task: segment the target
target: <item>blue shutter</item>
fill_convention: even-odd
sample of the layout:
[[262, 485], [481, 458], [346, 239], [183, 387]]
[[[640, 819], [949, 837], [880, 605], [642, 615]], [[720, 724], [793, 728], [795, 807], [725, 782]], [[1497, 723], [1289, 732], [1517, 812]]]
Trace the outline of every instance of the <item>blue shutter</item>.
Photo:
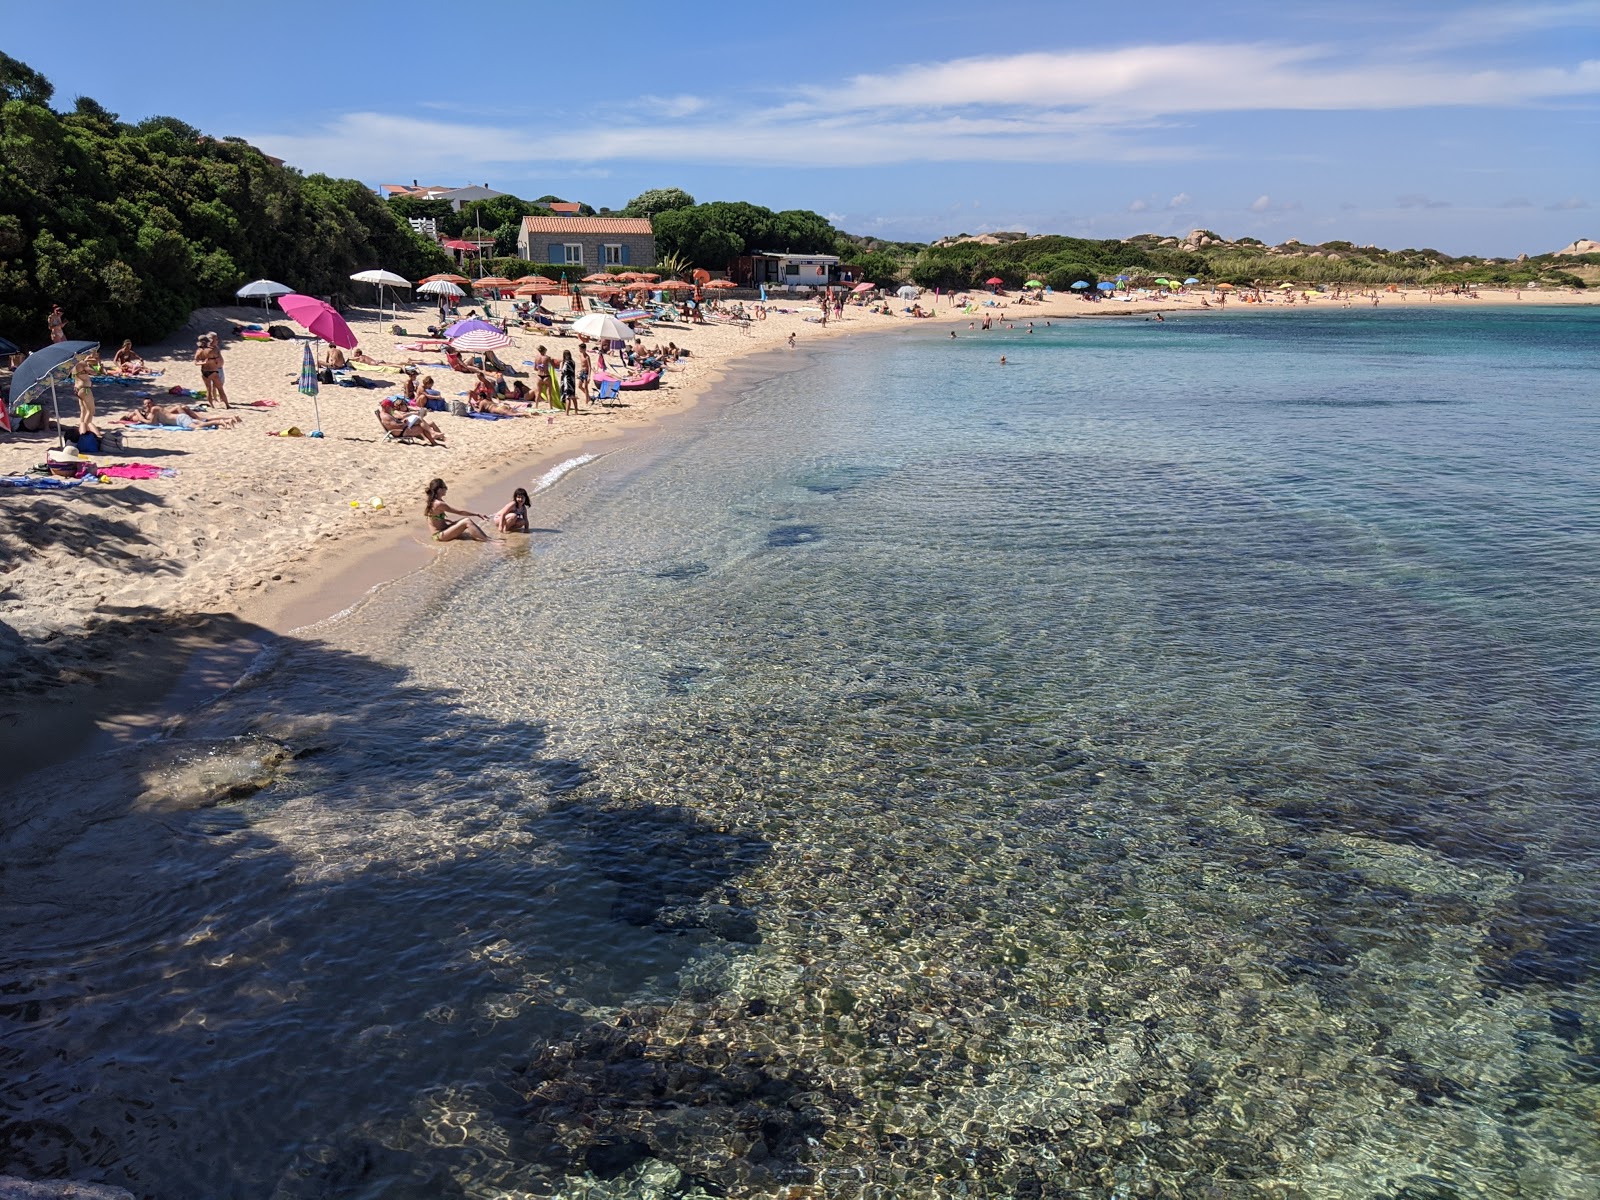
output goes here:
[[552, 243], [547, 246], [548, 252], [546, 262], [554, 264], [565, 262], [565, 253], [563, 245]]
[[621, 263], [625, 265], [630, 264], [631, 261], [629, 245], [625, 240], [620, 246]]

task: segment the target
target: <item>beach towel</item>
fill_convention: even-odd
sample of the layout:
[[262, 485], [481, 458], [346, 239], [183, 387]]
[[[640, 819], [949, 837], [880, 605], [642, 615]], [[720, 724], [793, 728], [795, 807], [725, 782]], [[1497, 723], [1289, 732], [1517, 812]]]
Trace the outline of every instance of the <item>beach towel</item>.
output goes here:
[[257, 400], [242, 403], [244, 407], [250, 407], [260, 409], [275, 407], [279, 406], [279, 402], [274, 400]]
[[159, 478], [174, 478], [178, 475], [176, 469], [158, 467], [152, 464], [134, 463], [118, 463], [103, 468], [98, 472], [101, 477], [144, 480]]
[[467, 414], [470, 418], [474, 419], [494, 421], [502, 419], [500, 414], [481, 412], [473, 412]]
[[130, 430], [149, 431], [188, 432], [196, 431], [195, 428], [186, 428], [181, 426], [141, 423], [128, 423], [123, 427]]
[[56, 490], [77, 487], [83, 483], [83, 479], [65, 479], [49, 476], [0, 476], [0, 487], [22, 489], [45, 490]]

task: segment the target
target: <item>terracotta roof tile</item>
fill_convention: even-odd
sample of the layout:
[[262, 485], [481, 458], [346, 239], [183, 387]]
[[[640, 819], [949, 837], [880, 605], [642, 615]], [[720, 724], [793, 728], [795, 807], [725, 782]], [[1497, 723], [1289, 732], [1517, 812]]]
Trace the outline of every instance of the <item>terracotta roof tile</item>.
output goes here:
[[552, 217], [526, 216], [523, 220], [523, 231], [534, 234], [585, 234], [652, 235], [653, 231], [650, 220], [646, 218], [592, 217]]

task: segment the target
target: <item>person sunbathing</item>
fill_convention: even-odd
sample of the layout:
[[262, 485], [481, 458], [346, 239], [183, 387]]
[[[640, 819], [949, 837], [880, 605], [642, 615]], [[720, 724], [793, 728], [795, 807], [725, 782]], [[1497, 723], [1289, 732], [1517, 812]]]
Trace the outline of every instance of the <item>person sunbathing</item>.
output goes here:
[[502, 375], [513, 375], [518, 374], [511, 367], [505, 364], [494, 354], [493, 350], [486, 350], [483, 355], [484, 369], [496, 372]]
[[242, 419], [237, 416], [213, 416], [200, 413], [185, 405], [160, 405], [147, 398], [140, 407], [129, 414], [129, 418], [139, 423], [175, 427], [189, 430], [200, 429], [230, 428], [239, 425]]
[[456, 349], [447, 345], [444, 349], [447, 365], [456, 372], [472, 374], [474, 369], [465, 363]]
[[124, 341], [113, 357], [113, 361], [119, 372], [125, 375], [136, 375], [146, 373], [147, 369], [145, 362], [133, 349], [131, 339]]
[[324, 369], [335, 370], [344, 370], [348, 365], [346, 357], [342, 349], [335, 345], [330, 344], [327, 351], [320, 364]]
[[445, 436], [432, 421], [426, 419], [424, 410], [407, 408], [395, 402], [393, 398], [387, 398], [379, 404], [379, 420], [386, 432], [402, 438], [414, 436], [422, 437], [429, 445], [445, 445]]

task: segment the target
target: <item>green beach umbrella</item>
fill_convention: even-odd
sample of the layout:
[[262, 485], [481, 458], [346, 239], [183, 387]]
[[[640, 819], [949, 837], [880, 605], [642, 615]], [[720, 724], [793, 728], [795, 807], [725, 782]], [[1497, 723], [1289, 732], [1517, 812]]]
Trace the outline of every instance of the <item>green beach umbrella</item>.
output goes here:
[[303, 361], [298, 384], [298, 391], [313, 398], [315, 421], [315, 431], [308, 436], [320, 439], [324, 436], [320, 428], [320, 407], [317, 399], [319, 388], [316, 365], [311, 342], [307, 341], [304, 345]]
[[1031, 279], [1025, 282], [1024, 286], [1028, 288], [1037, 288], [1043, 286], [1042, 282], [1036, 279]]

